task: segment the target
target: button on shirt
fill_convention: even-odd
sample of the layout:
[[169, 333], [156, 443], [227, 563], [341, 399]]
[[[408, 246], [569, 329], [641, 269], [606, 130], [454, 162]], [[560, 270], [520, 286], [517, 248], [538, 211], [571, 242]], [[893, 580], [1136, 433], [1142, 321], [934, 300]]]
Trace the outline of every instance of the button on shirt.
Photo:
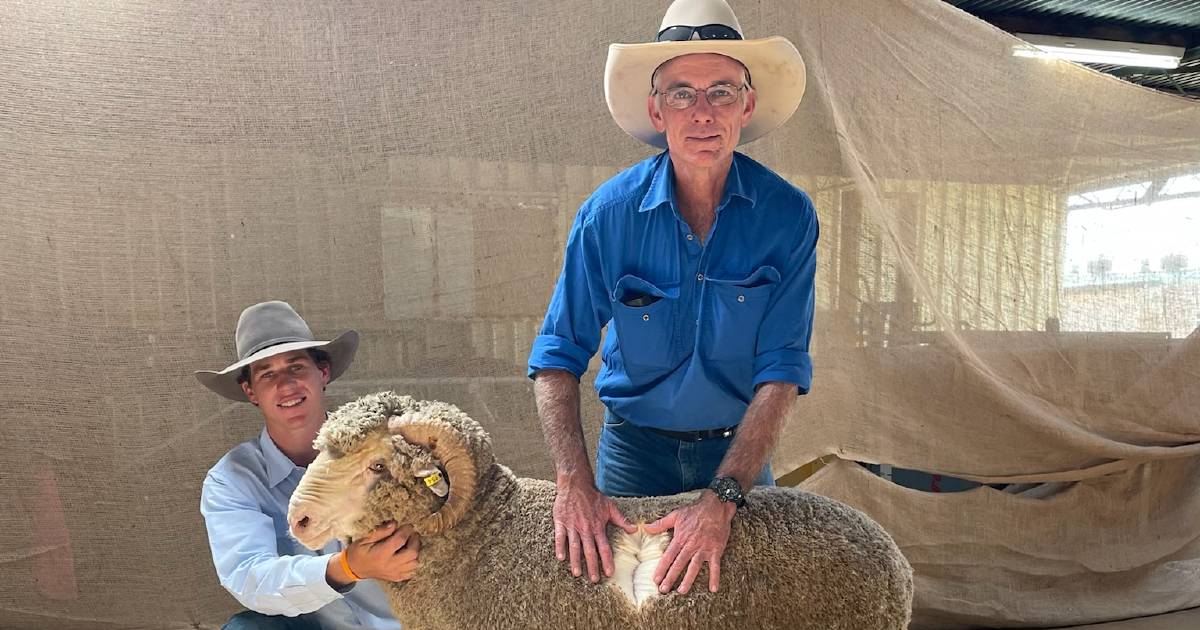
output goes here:
[[603, 326], [608, 325], [602, 352], [603, 364], [595, 383], [600, 398], [613, 413], [639, 425], [674, 430], [699, 430], [738, 425], [758, 385], [770, 381], [792, 383], [804, 394], [811, 387], [811, 360], [808, 352], [814, 307], [815, 250], [818, 237], [817, 216], [808, 195], [745, 155], [735, 153], [711, 231], [706, 235], [693, 234], [677, 208], [669, 153], [665, 152], [629, 168], [601, 186], [580, 208], [567, 242], [563, 269], [529, 359], [529, 377], [544, 369], [562, 369], [581, 377], [599, 346]]
[[203, 484], [201, 504], [215, 566], [221, 584], [245, 607], [264, 614], [294, 616], [315, 611], [323, 627], [329, 629], [379, 629], [398, 630], [400, 625], [391, 614], [384, 591], [374, 580], [363, 580], [344, 593], [330, 587], [325, 577], [328, 554], [337, 552], [341, 545], [335, 540], [318, 554], [303, 547], [289, 535], [287, 519], [288, 502], [305, 471], [280, 451], [264, 429], [259, 437], [241, 444], [229, 451], [209, 472]]

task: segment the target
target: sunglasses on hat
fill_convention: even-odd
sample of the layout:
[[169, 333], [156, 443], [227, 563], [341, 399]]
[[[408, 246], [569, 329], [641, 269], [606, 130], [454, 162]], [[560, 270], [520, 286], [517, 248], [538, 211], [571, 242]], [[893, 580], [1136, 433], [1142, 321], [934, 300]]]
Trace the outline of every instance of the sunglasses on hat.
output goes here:
[[742, 36], [734, 29], [722, 24], [709, 24], [700, 26], [672, 26], [662, 30], [657, 34], [656, 41], [660, 42], [667, 41], [687, 41], [692, 39], [695, 34], [702, 40], [722, 39], [727, 40], [741, 40]]

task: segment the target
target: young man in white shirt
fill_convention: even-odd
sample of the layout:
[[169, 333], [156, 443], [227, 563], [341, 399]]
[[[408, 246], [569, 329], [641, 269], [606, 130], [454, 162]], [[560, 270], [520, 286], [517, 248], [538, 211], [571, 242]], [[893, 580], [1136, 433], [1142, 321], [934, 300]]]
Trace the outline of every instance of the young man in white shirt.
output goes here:
[[208, 473], [203, 484], [201, 504], [215, 567], [222, 585], [249, 610], [234, 616], [225, 626], [225, 630], [398, 629], [400, 624], [392, 617], [384, 591], [369, 578], [392, 581], [407, 581], [417, 569], [420, 538], [409, 525], [387, 525], [343, 548], [337, 541], [319, 553], [306, 550], [288, 535], [287, 504], [307, 466], [318, 455], [311, 445], [326, 417], [324, 392], [327, 384], [342, 375], [353, 360], [358, 344], [358, 333], [349, 330], [330, 341], [316, 341], [307, 325], [291, 306], [278, 300], [256, 304], [242, 311], [234, 337], [239, 360], [220, 371], [196, 371], [200, 383], [228, 399], [254, 404], [261, 411], [265, 426], [260, 435], [231, 449]]

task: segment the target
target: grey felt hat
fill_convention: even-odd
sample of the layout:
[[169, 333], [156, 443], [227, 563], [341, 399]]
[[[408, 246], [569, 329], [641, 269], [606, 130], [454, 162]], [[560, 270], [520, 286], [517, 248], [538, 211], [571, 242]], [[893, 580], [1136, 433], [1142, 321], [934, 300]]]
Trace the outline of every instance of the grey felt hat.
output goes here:
[[351, 329], [328, 341], [316, 341], [308, 325], [290, 305], [281, 301], [267, 301], [248, 307], [240, 314], [235, 333], [235, 343], [238, 361], [219, 371], [197, 370], [194, 375], [204, 385], [213, 391], [231, 400], [249, 402], [237, 379], [243, 367], [270, 356], [302, 349], [319, 348], [330, 355], [330, 383], [342, 375], [353, 361], [359, 341], [358, 333]]

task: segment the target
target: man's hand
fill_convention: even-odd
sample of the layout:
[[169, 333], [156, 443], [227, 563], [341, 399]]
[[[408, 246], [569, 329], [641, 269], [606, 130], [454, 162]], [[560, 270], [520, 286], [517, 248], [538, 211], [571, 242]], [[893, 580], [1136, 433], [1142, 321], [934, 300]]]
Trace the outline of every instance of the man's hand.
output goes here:
[[709, 563], [709, 590], [714, 593], [718, 590], [720, 574], [720, 562], [727, 544], [731, 529], [731, 521], [737, 507], [733, 504], [720, 501], [712, 491], [704, 491], [696, 502], [673, 511], [657, 521], [643, 527], [643, 531], [649, 534], [658, 534], [674, 528], [674, 534], [654, 573], [654, 580], [662, 594], [668, 593], [682, 574], [683, 579], [678, 588], [678, 593], [685, 594], [689, 591], [705, 562]]
[[611, 522], [631, 534], [638, 529], [629, 524], [611, 499], [603, 495], [589, 482], [574, 482], [560, 478], [553, 508], [555, 553], [558, 561], [569, 560], [571, 572], [578, 577], [582, 572], [581, 564], [585, 561], [589, 579], [594, 583], [600, 580], [599, 571], [602, 567], [605, 577], [611, 577], [613, 570], [612, 552], [606, 533], [607, 523]]
[[411, 524], [398, 527], [393, 523], [386, 523], [362, 538], [351, 542], [344, 550], [347, 562], [355, 574], [364, 579], [371, 578], [394, 582], [406, 581], [414, 575], [419, 566], [419, 554], [421, 540]]

